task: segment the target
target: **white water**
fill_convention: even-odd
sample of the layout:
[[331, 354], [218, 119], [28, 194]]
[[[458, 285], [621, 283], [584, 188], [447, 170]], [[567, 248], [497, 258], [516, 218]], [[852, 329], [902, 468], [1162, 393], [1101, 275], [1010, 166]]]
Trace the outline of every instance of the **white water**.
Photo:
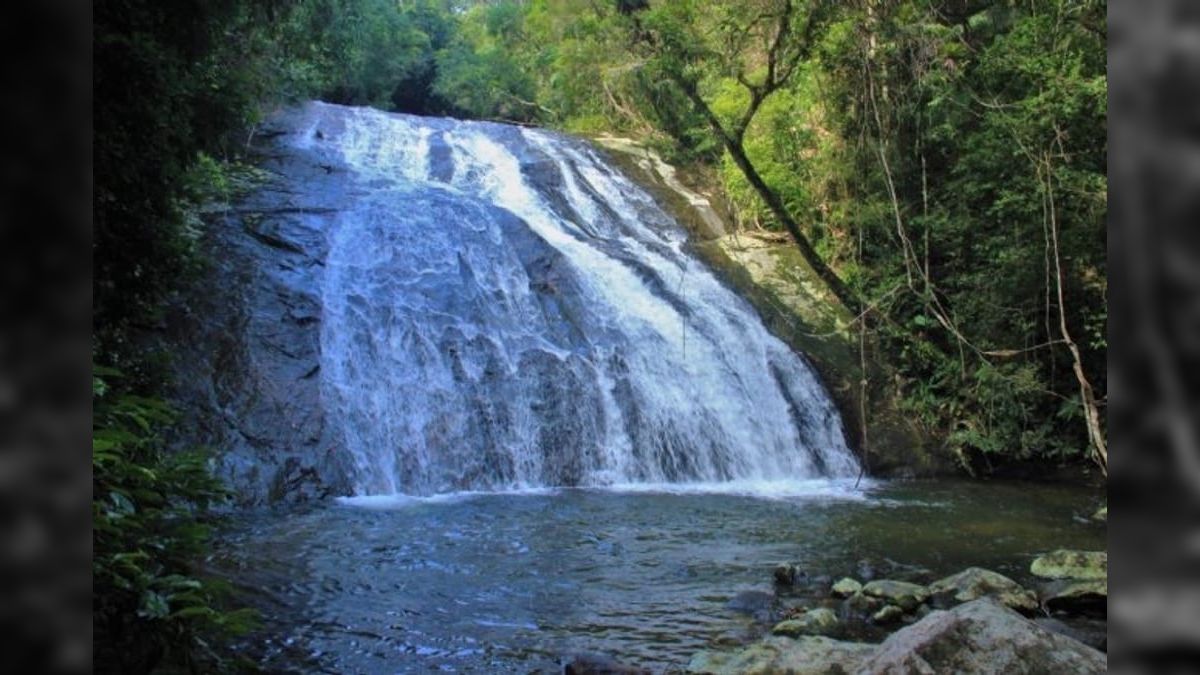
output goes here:
[[544, 132], [493, 124], [413, 117], [323, 104], [309, 105], [306, 129], [295, 142], [352, 173], [361, 195], [332, 230], [323, 291], [322, 368], [324, 403], [356, 463], [358, 495], [429, 494], [567, 486], [713, 486], [717, 489], [788, 492], [780, 486], [810, 486], [813, 479], [855, 477], [859, 467], [847, 448], [837, 412], [807, 364], [767, 331], [753, 311], [684, 250], [686, 235], [650, 199], [581, 141]]

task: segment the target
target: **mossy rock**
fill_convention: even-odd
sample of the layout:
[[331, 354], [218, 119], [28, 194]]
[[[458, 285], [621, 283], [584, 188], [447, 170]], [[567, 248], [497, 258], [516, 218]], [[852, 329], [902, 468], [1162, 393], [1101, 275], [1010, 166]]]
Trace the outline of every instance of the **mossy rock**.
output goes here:
[[829, 635], [838, 628], [839, 622], [837, 616], [832, 610], [825, 608], [818, 608], [809, 610], [794, 618], [783, 621], [775, 625], [772, 630], [773, 635], [796, 637], [804, 635]]
[[906, 612], [913, 611], [930, 598], [929, 590], [925, 587], [917, 584], [907, 582], [890, 580], [877, 580], [870, 582], [864, 586], [862, 591], [865, 595], [883, 600], [889, 604], [898, 606]]
[[1030, 572], [1036, 576], [1048, 579], [1076, 579], [1085, 580], [1107, 579], [1107, 551], [1084, 551], [1061, 549], [1037, 557], [1031, 564]]
[[1009, 578], [993, 571], [977, 567], [972, 567], [935, 582], [928, 587], [933, 600], [938, 606], [948, 607], [984, 597], [992, 597], [1008, 607], [1024, 613], [1034, 613], [1039, 607], [1036, 595]]
[[845, 598], [850, 597], [862, 591], [862, 584], [853, 578], [845, 577], [833, 584], [831, 588], [831, 593], [834, 597]]

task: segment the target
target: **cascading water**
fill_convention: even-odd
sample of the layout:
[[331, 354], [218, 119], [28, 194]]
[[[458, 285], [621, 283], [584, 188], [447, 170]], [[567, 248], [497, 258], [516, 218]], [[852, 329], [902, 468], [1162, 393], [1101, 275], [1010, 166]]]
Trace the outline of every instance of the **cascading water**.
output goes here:
[[778, 481], [855, 476], [859, 467], [846, 446], [838, 413], [807, 364], [767, 331], [755, 313], [684, 250], [686, 234], [640, 189], [611, 167], [586, 142], [538, 130], [488, 123], [424, 118], [313, 103], [304, 112], [305, 130], [294, 143], [354, 173], [356, 197], [331, 226], [322, 293], [321, 373], [323, 405], [355, 461], [357, 494], [433, 494], [451, 491], [512, 489], [541, 486]]

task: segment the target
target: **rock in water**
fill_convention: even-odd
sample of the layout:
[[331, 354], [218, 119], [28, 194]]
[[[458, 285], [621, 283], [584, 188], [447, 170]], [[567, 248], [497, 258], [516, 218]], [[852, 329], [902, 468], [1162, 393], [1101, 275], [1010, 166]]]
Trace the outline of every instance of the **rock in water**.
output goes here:
[[980, 598], [947, 611], [935, 611], [924, 619], [893, 634], [854, 672], [896, 675], [912, 673], [973, 673], [986, 674], [1031, 673], [1099, 673], [1107, 671], [1107, 660], [1104, 654], [1077, 641], [1046, 630], [990, 598]]
[[907, 582], [888, 580], [879, 580], [870, 582], [864, 586], [862, 591], [865, 595], [877, 598], [898, 606], [908, 612], [914, 611], [917, 607], [929, 598], [929, 591], [923, 586]]
[[1107, 579], [1107, 551], [1082, 551], [1061, 549], [1038, 557], [1031, 563], [1030, 572], [1037, 576], [1050, 579]]
[[1042, 589], [1042, 603], [1050, 612], [1061, 612], [1099, 617], [1107, 616], [1107, 579], [1083, 580], [1066, 579], [1052, 582]]
[[789, 586], [795, 584], [797, 577], [803, 574], [795, 565], [784, 563], [776, 566], [773, 572], [774, 580], [779, 584]]
[[1034, 593], [1022, 587], [1010, 578], [989, 570], [977, 567], [973, 567], [935, 582], [928, 587], [933, 600], [939, 606], [947, 607], [984, 597], [992, 597], [1008, 607], [1021, 612], [1030, 613], [1035, 612], [1039, 605]]
[[877, 624], [884, 625], [894, 623], [902, 619], [904, 615], [904, 610], [896, 605], [886, 605], [872, 615], [872, 621]]
[[809, 610], [795, 618], [780, 622], [773, 627], [772, 634], [793, 637], [805, 635], [827, 635], [836, 630], [839, 624], [837, 616], [832, 610], [825, 608], [818, 608]]
[[852, 596], [862, 590], [862, 584], [855, 580], [847, 577], [840, 580], [834, 584], [831, 589], [831, 594], [836, 597], [841, 597], [843, 598]]
[[793, 675], [841, 675], [858, 672], [864, 659], [872, 653], [873, 646], [869, 644], [842, 642], [819, 636], [804, 636], [796, 639], [774, 635], [742, 651], [728, 653], [709, 651], [697, 653], [689, 662], [687, 672], [710, 675], [771, 675], [779, 673], [789, 673]]

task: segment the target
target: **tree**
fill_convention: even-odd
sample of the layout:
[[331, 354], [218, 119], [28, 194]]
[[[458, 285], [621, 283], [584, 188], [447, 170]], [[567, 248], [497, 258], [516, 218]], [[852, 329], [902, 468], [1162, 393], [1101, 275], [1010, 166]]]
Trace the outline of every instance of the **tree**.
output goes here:
[[[758, 0], [754, 2], [711, 5], [687, 1], [663, 3], [651, 9], [644, 3], [619, 3], [619, 12], [630, 17], [632, 39], [646, 59], [671, 80], [702, 116], [733, 161], [779, 223], [787, 230], [808, 264], [845, 306], [855, 312], [861, 303], [831, 267], [821, 258], [780, 196], [763, 178], [744, 148], [746, 131], [766, 100], [787, 85], [810, 48], [825, 5], [804, 9], [794, 0]], [[722, 120], [701, 93], [705, 65], [711, 60], [746, 89], [748, 97], [742, 111], [730, 120]], [[701, 9], [714, 15], [705, 22], [699, 16]]]

